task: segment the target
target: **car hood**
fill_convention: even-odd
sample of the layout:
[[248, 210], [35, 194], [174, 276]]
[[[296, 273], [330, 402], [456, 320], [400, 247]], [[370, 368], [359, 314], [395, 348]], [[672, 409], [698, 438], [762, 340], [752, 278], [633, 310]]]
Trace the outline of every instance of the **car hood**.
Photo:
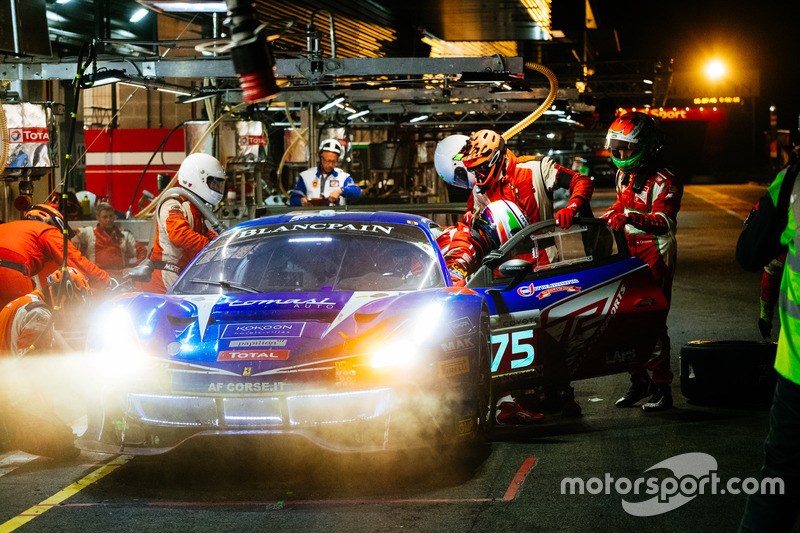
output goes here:
[[321, 359], [330, 360], [369, 351], [378, 342], [394, 336], [427, 305], [438, 302], [455, 307], [480, 305], [482, 298], [472, 291], [453, 291], [444, 289], [412, 292], [327, 292], [169, 296], [142, 293], [116, 302], [117, 306], [126, 307], [141, 344], [148, 354], [173, 361], [227, 367], [234, 373], [241, 375], [239, 366], [248, 366], [251, 372], [308, 364]]

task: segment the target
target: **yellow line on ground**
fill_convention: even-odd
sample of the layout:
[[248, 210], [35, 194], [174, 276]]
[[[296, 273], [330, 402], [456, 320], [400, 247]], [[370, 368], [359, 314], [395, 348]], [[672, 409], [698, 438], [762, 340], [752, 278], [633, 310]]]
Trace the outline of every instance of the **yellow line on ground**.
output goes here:
[[708, 186], [694, 185], [686, 185], [685, 191], [700, 199], [709, 203], [744, 221], [747, 217], [754, 204], [750, 204], [743, 200], [719, 192]]
[[15, 517], [0, 525], [0, 533], [7, 533], [13, 531], [87, 487], [131, 460], [134, 456], [126, 455], [121, 455], [95, 470], [79, 480], [38, 504], [21, 513]]

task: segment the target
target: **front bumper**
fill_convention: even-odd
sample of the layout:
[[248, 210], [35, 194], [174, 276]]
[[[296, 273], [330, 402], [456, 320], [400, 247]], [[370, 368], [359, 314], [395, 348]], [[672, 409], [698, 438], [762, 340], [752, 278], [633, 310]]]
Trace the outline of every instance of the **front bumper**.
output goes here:
[[[442, 410], [441, 398], [434, 401], [431, 394], [403, 394], [392, 388], [382, 387], [364, 390], [277, 396], [201, 396], [128, 393], [115, 402], [105, 402], [102, 411], [91, 415], [87, 432], [78, 439], [78, 446], [87, 451], [147, 455], [167, 452], [190, 438], [242, 434], [259, 435], [292, 435], [302, 437], [320, 447], [341, 452], [369, 452], [416, 445], [430, 445], [430, 439], [442, 438], [441, 425], [446, 424], [450, 437], [463, 432], [463, 423], [453, 421], [458, 416], [448, 409]], [[448, 404], [462, 413], [460, 398]]]

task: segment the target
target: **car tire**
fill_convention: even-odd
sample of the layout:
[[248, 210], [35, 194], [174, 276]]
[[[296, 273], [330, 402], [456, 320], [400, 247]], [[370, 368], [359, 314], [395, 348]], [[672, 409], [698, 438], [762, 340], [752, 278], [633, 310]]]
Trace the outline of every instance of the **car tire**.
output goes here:
[[764, 407], [770, 405], [777, 377], [774, 366], [777, 343], [771, 342], [739, 341], [698, 341], [690, 342], [682, 346], [680, 356], [680, 381], [682, 394], [693, 403], [711, 405], [722, 407]]

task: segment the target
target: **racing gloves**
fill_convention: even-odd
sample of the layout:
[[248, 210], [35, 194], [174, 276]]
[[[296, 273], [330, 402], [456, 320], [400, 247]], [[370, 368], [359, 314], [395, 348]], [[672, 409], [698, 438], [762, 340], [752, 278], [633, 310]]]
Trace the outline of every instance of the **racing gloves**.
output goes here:
[[580, 205], [575, 201], [569, 203], [567, 207], [556, 212], [555, 218], [556, 224], [560, 227], [565, 229], [571, 227]]
[[627, 213], [621, 213], [614, 211], [609, 211], [600, 217], [608, 220], [608, 225], [618, 231], [624, 231], [625, 224], [630, 224], [640, 230], [655, 235], [663, 235], [669, 231], [669, 227], [666, 218], [658, 214], [647, 214], [631, 212]]

